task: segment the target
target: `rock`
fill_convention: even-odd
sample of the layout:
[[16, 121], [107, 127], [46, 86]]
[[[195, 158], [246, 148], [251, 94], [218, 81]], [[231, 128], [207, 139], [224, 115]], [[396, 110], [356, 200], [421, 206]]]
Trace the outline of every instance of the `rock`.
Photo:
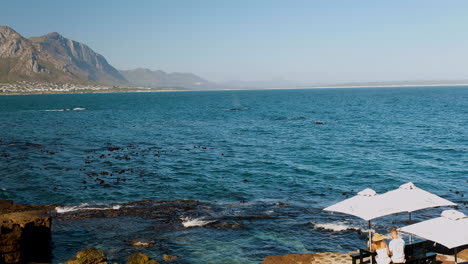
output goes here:
[[10, 201], [0, 201], [0, 263], [44, 262], [50, 262], [51, 258], [51, 220], [45, 209], [39, 209], [40, 207], [17, 205]]
[[105, 254], [102, 250], [100, 250], [93, 248], [88, 248], [78, 252], [75, 257], [72, 258], [67, 261], [66, 264], [107, 264], [107, 258]]
[[178, 256], [174, 256], [166, 254], [163, 254], [163, 260], [166, 262], [170, 262], [175, 260], [179, 257]]
[[263, 264], [314, 264], [317, 262], [314, 262], [315, 260], [314, 254], [291, 254], [287, 255], [271, 256], [265, 258], [262, 263]]
[[131, 244], [135, 246], [146, 247], [150, 247], [155, 245], [155, 242], [147, 239], [138, 238], [131, 241]]
[[13, 201], [9, 200], [0, 200], [0, 210], [2, 210], [10, 208], [12, 205], [13, 207]]
[[160, 263], [156, 261], [151, 259], [150, 257], [145, 254], [141, 252], [137, 252], [130, 256], [129, 257], [126, 263], [129, 264], [160, 264]]
[[307, 254], [294, 254], [275, 256], [271, 256], [267, 257], [263, 260], [262, 264], [349, 264], [351, 261], [351, 257], [347, 254], [331, 252], [325, 252], [327, 253]]
[[210, 227], [211, 227], [219, 229], [241, 229], [242, 227], [241, 225], [237, 223], [223, 222], [214, 222], [207, 225]]

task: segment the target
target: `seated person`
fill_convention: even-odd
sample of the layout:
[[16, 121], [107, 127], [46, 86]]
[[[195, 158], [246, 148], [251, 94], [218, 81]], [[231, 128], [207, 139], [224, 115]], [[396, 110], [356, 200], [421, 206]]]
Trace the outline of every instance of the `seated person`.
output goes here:
[[405, 263], [405, 256], [404, 252], [405, 242], [401, 237], [399, 237], [397, 229], [393, 228], [390, 232], [392, 239], [389, 244], [389, 250], [391, 255], [391, 259], [393, 263], [397, 264], [398, 263]]
[[385, 241], [384, 242], [385, 237], [379, 233], [375, 233], [372, 238], [373, 243], [372, 244], [371, 249], [377, 253], [376, 260], [377, 264], [387, 264], [391, 263], [391, 259], [389, 256], [390, 252], [388, 247]]

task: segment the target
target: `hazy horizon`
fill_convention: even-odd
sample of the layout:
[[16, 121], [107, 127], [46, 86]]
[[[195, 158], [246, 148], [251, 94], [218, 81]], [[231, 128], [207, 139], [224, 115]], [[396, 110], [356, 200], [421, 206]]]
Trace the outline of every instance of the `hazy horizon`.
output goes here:
[[109, 63], [119, 69], [147, 68], [169, 72], [190, 72], [214, 82], [286, 80], [300, 85], [431, 80], [468, 80], [466, 69], [468, 36], [462, 33], [468, 20], [464, 12], [468, 6], [468, 2], [460, 1], [396, 1], [386, 2], [364, 1], [234, 1], [140, 1], [136, 2], [116, 1], [91, 1], [69, 2], [48, 0], [40, 2], [30, 1], [3, 2], [4, 10], [0, 24], [10, 26], [26, 37], [43, 35], [52, 32], [58, 32], [69, 38], [85, 43], [108, 59]]

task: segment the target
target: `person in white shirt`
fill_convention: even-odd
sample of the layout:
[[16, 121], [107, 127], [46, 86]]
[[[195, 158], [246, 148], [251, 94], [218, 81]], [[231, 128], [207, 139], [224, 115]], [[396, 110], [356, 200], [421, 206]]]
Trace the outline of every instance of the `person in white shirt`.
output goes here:
[[401, 263], [405, 263], [405, 256], [404, 252], [405, 242], [403, 239], [398, 236], [398, 232], [397, 229], [393, 228], [390, 232], [392, 237], [392, 239], [389, 244], [389, 250], [391, 255], [391, 259], [394, 264]]

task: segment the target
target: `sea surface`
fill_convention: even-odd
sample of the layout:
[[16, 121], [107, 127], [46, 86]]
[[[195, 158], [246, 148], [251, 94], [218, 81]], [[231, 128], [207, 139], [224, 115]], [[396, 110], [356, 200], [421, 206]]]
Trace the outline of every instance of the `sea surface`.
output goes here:
[[[0, 96], [0, 199], [11, 199], [18, 203], [57, 204], [56, 217], [53, 224], [53, 263], [62, 263], [84, 247], [97, 247], [105, 250], [111, 260], [122, 263], [129, 254], [141, 250], [157, 260], [165, 253], [179, 256], [178, 263], [260, 263], [265, 256], [283, 254], [328, 251], [346, 252], [365, 246], [367, 223], [355, 217], [324, 212], [323, 208], [353, 195], [364, 188], [371, 188], [380, 193], [393, 189], [409, 181], [420, 187], [459, 204], [458, 209], [467, 213], [468, 179], [468, 87], [396, 87], [389, 88], [223, 91], [39, 95]], [[159, 227], [154, 218], [131, 214], [131, 203], [140, 200], [162, 201], [196, 200], [204, 204], [192, 210], [177, 212], [166, 228]], [[394, 215], [373, 221], [373, 229], [386, 233], [390, 227], [406, 225], [407, 214]], [[414, 214], [416, 221], [438, 216], [443, 208], [421, 210]], [[142, 249], [131, 245], [130, 240], [141, 237], [155, 242], [156, 246]], [[127, 207], [127, 215], [116, 217], [99, 217], [99, 212]], [[96, 215], [79, 219], [65, 216], [80, 211], [96, 211]]]

